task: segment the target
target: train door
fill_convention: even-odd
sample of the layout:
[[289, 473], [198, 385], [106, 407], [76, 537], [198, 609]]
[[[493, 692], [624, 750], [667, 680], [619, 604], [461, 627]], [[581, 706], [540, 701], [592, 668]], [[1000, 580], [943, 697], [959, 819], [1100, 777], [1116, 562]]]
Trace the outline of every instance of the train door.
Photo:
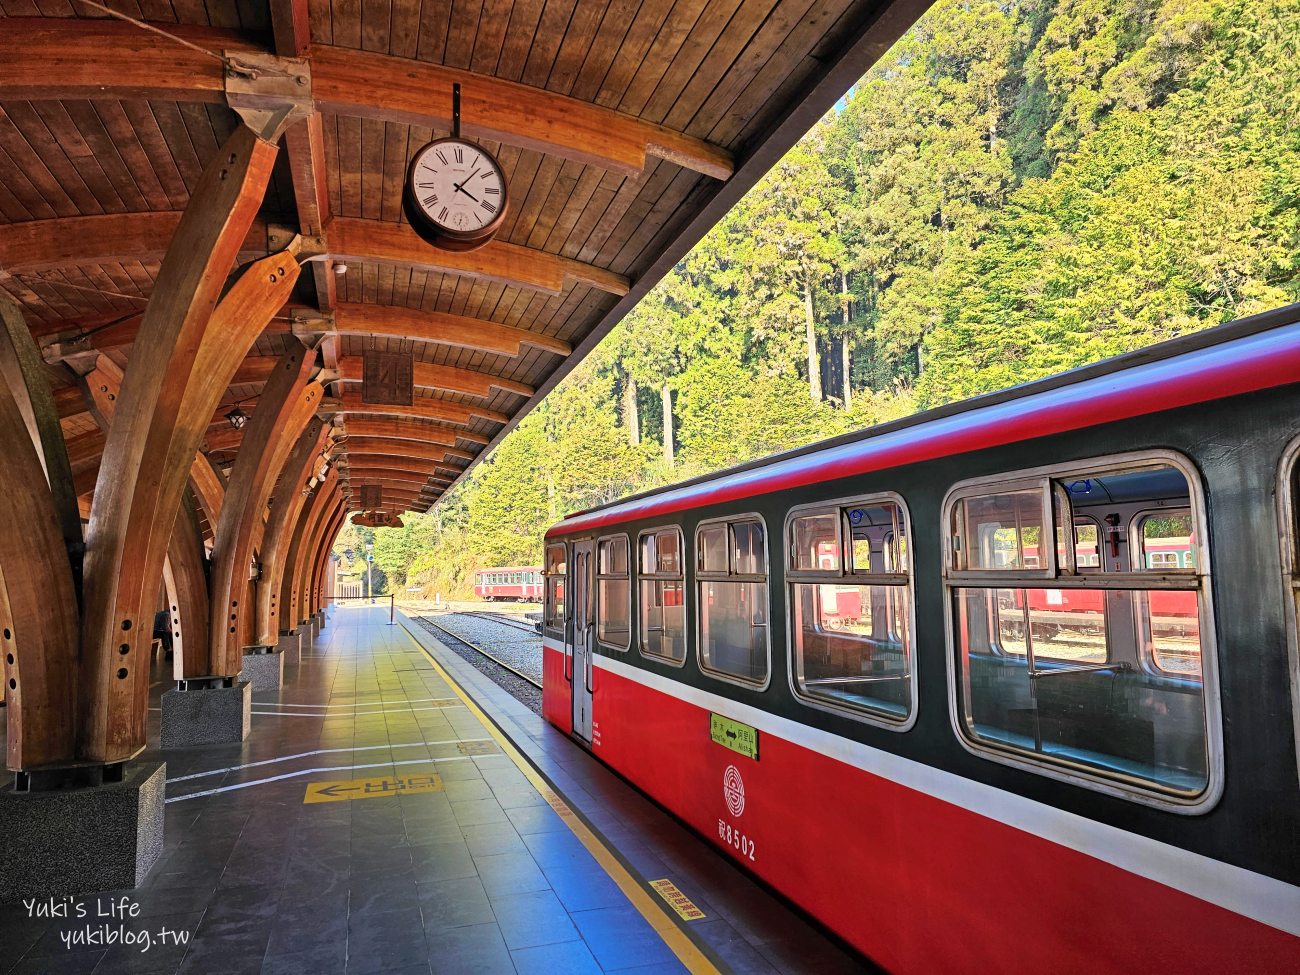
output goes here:
[[573, 689], [572, 700], [574, 733], [589, 744], [592, 738], [593, 668], [594, 619], [592, 591], [592, 574], [593, 541], [587, 540], [574, 543], [573, 550], [571, 584], [573, 588], [572, 619], [569, 631], [573, 664]]

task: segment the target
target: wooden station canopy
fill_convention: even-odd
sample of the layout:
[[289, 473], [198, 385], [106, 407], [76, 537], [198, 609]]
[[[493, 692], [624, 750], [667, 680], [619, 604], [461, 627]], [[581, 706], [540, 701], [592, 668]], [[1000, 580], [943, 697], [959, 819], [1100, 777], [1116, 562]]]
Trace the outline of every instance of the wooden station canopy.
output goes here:
[[[392, 510], [426, 509], [504, 436], [929, 5], [921, 0], [309, 0], [106, 0], [111, 9], [161, 29], [161, 34], [73, 0], [0, 0], [0, 290], [17, 305], [40, 348], [60, 421], [82, 516], [88, 516], [107, 437], [97, 402], [138, 357], [135, 341], [165, 255], [202, 176], [249, 111], [286, 113], [264, 195], [224, 274], [288, 249], [303, 267], [278, 310], [247, 347], [213, 414], [190, 474], [201, 532], [211, 542], [219, 516], [214, 504], [247, 436], [225, 418], [234, 407], [253, 416], [280, 359], [301, 343], [313, 352], [321, 394], [313, 414], [326, 424], [318, 457], [333, 463], [346, 504], [357, 509], [360, 484], [380, 484]], [[402, 219], [404, 169], [418, 146], [449, 133], [452, 84], [462, 88], [462, 134], [489, 149], [501, 161], [512, 201], [498, 237], [477, 251], [458, 253], [431, 248]], [[414, 355], [415, 401], [411, 407], [366, 406], [360, 395], [362, 360], [371, 349]]]

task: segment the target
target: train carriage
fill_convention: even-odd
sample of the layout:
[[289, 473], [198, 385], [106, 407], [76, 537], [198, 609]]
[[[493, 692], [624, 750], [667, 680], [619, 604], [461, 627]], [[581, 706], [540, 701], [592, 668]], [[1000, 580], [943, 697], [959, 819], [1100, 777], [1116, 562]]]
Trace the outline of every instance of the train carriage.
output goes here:
[[1002, 393], [980, 398], [568, 517], [547, 533], [545, 560], [544, 716], [742, 864], [889, 971], [1130, 971], [1138, 965], [1181, 971], [1300, 971], [1300, 795], [1296, 739], [1296, 488], [1300, 438], [1300, 310], [1295, 305]]
[[540, 600], [542, 592], [542, 567], [538, 566], [528, 567], [504, 567], [483, 569], [476, 571], [474, 593], [477, 598], [487, 601], [535, 602]]

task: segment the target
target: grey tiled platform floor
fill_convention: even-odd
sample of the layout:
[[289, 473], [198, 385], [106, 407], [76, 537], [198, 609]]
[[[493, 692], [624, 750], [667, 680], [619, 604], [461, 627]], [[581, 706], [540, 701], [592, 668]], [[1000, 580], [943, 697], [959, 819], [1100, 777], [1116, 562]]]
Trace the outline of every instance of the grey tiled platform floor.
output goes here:
[[[89, 918], [30, 919], [22, 908], [0, 909], [0, 973], [344, 973], [521, 973], [682, 972], [682, 965], [469, 710], [459, 701], [403, 626], [387, 626], [387, 608], [339, 608], [296, 665], [286, 664], [283, 689], [254, 695], [253, 733], [243, 745], [169, 751], [165, 853], [142, 888], [126, 893], [140, 910], [124, 922], [94, 917], [109, 895], [81, 898]], [[689, 929], [723, 964], [738, 972], [845, 972], [863, 970], [802, 920], [495, 685], [421, 633], [420, 640], [644, 878], [671, 877], [709, 916]], [[433, 772], [443, 780], [440, 792], [311, 804], [302, 803], [309, 782]], [[135, 933], [168, 929], [189, 934], [187, 946], [162, 946], [64, 947], [60, 934], [104, 924]], [[159, 672], [153, 698], [170, 685]], [[157, 711], [152, 711], [150, 741], [157, 741]]]

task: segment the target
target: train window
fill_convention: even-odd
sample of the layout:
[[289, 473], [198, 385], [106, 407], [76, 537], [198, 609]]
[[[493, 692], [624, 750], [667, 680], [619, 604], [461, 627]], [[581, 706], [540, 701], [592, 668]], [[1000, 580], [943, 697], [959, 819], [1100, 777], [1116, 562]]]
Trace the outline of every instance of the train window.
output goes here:
[[625, 651], [630, 648], [630, 596], [628, 538], [623, 535], [599, 539], [597, 549], [597, 638], [599, 642], [614, 649]]
[[[793, 688], [802, 701], [819, 707], [845, 711], [895, 727], [908, 724], [915, 707], [912, 659], [912, 617], [907, 518], [901, 499], [890, 496], [842, 502], [832, 507], [793, 514], [788, 525], [791, 538], [790, 584], [791, 670]], [[816, 550], [819, 554], [817, 571], [808, 570], [802, 553]], [[821, 526], [812, 548], [804, 549], [810, 526]]]
[[792, 557], [790, 567], [791, 572], [814, 571], [827, 571], [839, 573], [842, 562], [840, 539], [840, 518], [836, 511], [821, 511], [800, 515], [792, 520], [790, 529]]
[[[1218, 784], [1217, 716], [1210, 713], [1203, 659], [1208, 659], [1208, 578], [1194, 566], [1182, 567], [1181, 552], [1196, 545], [1199, 511], [1196, 478], [1181, 457], [1162, 455], [1115, 458], [1091, 466], [1038, 472], [1036, 487], [1026, 487], [1024, 474], [1008, 477], [1008, 485], [988, 481], [955, 487], [945, 505], [950, 534], [946, 569], [959, 727], [964, 742], [983, 755], [1032, 766], [1144, 801], [1170, 801], [1184, 808], [1199, 808], [1213, 801]], [[1059, 542], [1045, 549], [1038, 544], [1044, 531], [1051, 531]], [[1063, 546], [1061, 525], [1072, 526], [1074, 546]]]
[[682, 537], [679, 529], [674, 527], [651, 530], [640, 535], [638, 571], [639, 589], [639, 648], [642, 654], [662, 658], [681, 665], [685, 659], [685, 620], [683, 564], [681, 559]]
[[[767, 567], [764, 525], [755, 515], [743, 518], [701, 525], [697, 532], [699, 607], [699, 653], [701, 669], [718, 676], [764, 686], [769, 678]], [[721, 540], [722, 561], [714, 561], [707, 551]]]
[[1051, 568], [1043, 564], [1040, 543], [1046, 513], [1045, 490], [1040, 484], [1025, 489], [1000, 491], [961, 498], [953, 508], [951, 519], [951, 547], [954, 569], [977, 571], [997, 570], [1004, 571]]
[[563, 543], [546, 545], [544, 571], [545, 585], [543, 619], [545, 629], [558, 635], [563, 639], [565, 630], [565, 595], [566, 549]]

